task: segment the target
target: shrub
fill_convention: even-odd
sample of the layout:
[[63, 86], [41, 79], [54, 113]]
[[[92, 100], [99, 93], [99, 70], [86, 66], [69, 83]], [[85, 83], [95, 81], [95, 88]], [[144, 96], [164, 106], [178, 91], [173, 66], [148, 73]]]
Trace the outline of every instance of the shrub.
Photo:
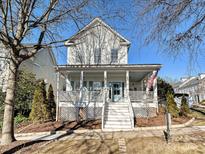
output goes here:
[[18, 114], [14, 119], [16, 125], [20, 124], [20, 123], [28, 121], [28, 118], [20, 114]]
[[49, 119], [54, 120], [55, 120], [56, 112], [56, 106], [54, 98], [53, 89], [52, 85], [49, 85], [48, 94], [47, 99], [48, 105]]
[[199, 103], [202, 105], [205, 105], [205, 100], [203, 100]]
[[180, 114], [182, 116], [187, 116], [188, 112], [189, 114], [190, 112], [189, 106], [187, 100], [185, 96], [183, 96], [181, 101]]
[[29, 120], [30, 118], [33, 122], [38, 121], [43, 121], [48, 120], [49, 116], [48, 107], [46, 96], [45, 83], [42, 79], [42, 81], [39, 81], [37, 88], [35, 90], [32, 104], [32, 108], [31, 112], [29, 116]]
[[179, 113], [179, 108], [178, 110], [177, 105], [175, 101], [174, 100], [174, 95], [172, 93], [168, 92], [166, 95], [167, 107], [168, 112], [171, 113], [172, 117], [178, 117]]
[[158, 77], [157, 81], [157, 85], [158, 95], [159, 99], [164, 100], [166, 100], [166, 95], [168, 92], [172, 94], [174, 94], [174, 91], [172, 85], [170, 84], [166, 81], [161, 78]]
[[31, 110], [31, 106], [33, 98], [34, 91], [36, 87], [36, 82], [35, 75], [29, 72], [20, 70], [18, 73], [17, 80], [16, 90], [15, 97], [15, 115], [16, 115], [20, 114], [25, 116], [28, 117]]

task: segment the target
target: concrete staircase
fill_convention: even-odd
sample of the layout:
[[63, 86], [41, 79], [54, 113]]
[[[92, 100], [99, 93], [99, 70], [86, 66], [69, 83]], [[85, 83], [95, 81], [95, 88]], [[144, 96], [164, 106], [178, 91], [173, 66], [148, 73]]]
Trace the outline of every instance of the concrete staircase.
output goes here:
[[132, 126], [130, 118], [129, 108], [128, 103], [122, 102], [108, 102], [110, 103], [106, 103], [104, 115], [104, 130], [128, 130], [132, 129]]

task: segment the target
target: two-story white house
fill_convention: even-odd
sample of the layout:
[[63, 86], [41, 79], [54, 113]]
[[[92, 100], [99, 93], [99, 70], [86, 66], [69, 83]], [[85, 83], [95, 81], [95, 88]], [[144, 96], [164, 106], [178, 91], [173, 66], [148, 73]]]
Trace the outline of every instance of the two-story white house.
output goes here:
[[[140, 116], [143, 117], [151, 117], [156, 115], [158, 109], [156, 72], [161, 68], [161, 64], [128, 64], [128, 57], [130, 42], [113, 29], [99, 18], [96, 18], [64, 43], [67, 48], [67, 65], [59, 65], [57, 68], [57, 84], [58, 89], [57, 100], [57, 120], [64, 120], [95, 119], [102, 119], [102, 129], [130, 129], [134, 128], [134, 117]], [[150, 92], [146, 92], [148, 82], [154, 82]]]

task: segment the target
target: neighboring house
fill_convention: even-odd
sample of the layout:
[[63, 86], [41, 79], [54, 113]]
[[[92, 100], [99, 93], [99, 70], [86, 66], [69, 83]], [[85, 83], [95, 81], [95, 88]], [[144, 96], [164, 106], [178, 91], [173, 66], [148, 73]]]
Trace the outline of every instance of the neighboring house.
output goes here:
[[181, 81], [174, 85], [174, 89], [175, 93], [180, 94], [187, 94], [190, 96], [188, 97], [189, 103], [190, 105], [194, 103], [198, 103], [205, 99], [205, 73], [202, 73], [197, 76], [193, 77], [181, 78]]
[[[158, 109], [157, 90], [157, 73], [161, 66], [160, 64], [128, 64], [128, 53], [130, 45], [130, 42], [114, 30], [108, 25], [98, 18], [95, 19], [64, 43], [67, 48], [67, 65], [59, 65], [57, 68], [58, 76], [57, 83], [64, 81], [64, 86], [57, 86], [59, 87], [57, 98], [58, 102], [57, 113], [57, 119], [60, 120], [98, 119], [102, 119], [102, 129], [132, 129], [134, 126], [134, 117], [140, 116], [141, 117], [151, 117], [156, 115]], [[147, 84], [151, 83], [155, 84], [150, 87], [151, 91], [146, 92]]]
[[[56, 75], [55, 66], [57, 65], [56, 62], [54, 55], [51, 49], [49, 48], [44, 48], [46, 49], [41, 49], [35, 56], [25, 61], [21, 64], [19, 69], [22, 70], [24, 70], [32, 73], [35, 75], [36, 79], [44, 79], [44, 81], [48, 84], [52, 84], [54, 91], [55, 94], [56, 92]], [[8, 74], [8, 70], [9, 62], [4, 58], [2, 58], [0, 62], [0, 70], [2, 71], [0, 81], [2, 88], [3, 86], [3, 91], [6, 91], [7, 80]], [[2, 47], [1, 46], [0, 50], [4, 52], [0, 52], [5, 56], [6, 54], [6, 50]]]

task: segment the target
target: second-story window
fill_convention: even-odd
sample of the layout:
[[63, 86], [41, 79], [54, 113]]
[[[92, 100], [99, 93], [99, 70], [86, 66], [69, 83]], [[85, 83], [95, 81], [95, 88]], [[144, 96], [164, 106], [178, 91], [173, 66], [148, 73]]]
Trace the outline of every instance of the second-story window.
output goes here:
[[116, 49], [112, 49], [111, 52], [111, 63], [117, 63], [118, 61], [118, 50]]
[[85, 59], [84, 52], [80, 51], [82, 52], [79, 51], [76, 51], [76, 58], [75, 56], [76, 61], [75, 59], [76, 63], [84, 64], [85, 63]]
[[101, 63], [101, 49], [100, 48], [96, 48], [94, 52], [94, 63], [96, 64]]

